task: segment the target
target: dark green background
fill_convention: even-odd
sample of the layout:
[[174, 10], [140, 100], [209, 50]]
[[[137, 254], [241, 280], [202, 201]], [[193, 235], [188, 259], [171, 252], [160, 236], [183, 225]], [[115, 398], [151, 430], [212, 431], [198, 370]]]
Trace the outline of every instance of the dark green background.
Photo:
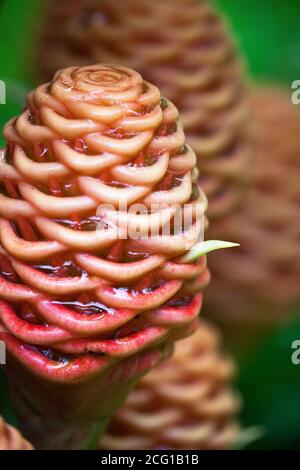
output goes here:
[[[300, 448], [300, 368], [291, 364], [291, 343], [296, 339], [300, 339], [300, 307], [294, 314], [294, 324], [282, 327], [262, 338], [256, 347], [246, 353], [235, 349], [240, 371], [237, 383], [244, 397], [244, 408], [242, 417], [244, 426], [260, 425], [264, 426], [264, 437], [252, 444], [252, 448]], [[246, 58], [251, 79], [257, 81], [272, 81], [284, 83], [289, 88], [292, 81], [300, 78], [300, 0], [215, 0], [215, 3], [227, 17], [235, 33], [241, 50]], [[6, 121], [22, 109], [26, 91], [35, 85], [34, 53], [37, 33], [44, 0], [0, 0], [0, 79], [6, 81], [8, 89], [7, 105], [0, 105], [0, 123], [1, 129]], [[5, 384], [3, 379], [0, 383], [0, 413], [4, 414], [10, 421], [15, 422], [5, 389]]]

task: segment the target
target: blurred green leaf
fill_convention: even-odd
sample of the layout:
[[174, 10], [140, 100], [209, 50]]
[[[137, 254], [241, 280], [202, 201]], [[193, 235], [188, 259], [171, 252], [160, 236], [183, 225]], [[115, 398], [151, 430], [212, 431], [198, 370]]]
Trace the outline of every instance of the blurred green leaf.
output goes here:
[[40, 28], [40, 20], [45, 4], [45, 0], [2, 0], [0, 11], [0, 29], [1, 33], [0, 52], [0, 76], [26, 83], [33, 83], [35, 75], [35, 59], [36, 43]]
[[300, 30], [299, 26], [300, 10], [300, 2], [297, 0], [266, 0], [262, 1], [256, 0], [241, 1], [233, 0], [214, 0], [214, 2], [227, 16], [235, 33], [239, 40], [240, 48], [245, 54], [248, 62], [250, 71], [253, 77], [261, 79], [268, 79], [276, 81], [282, 81], [287, 83], [300, 78]]
[[285, 327], [279, 328], [262, 341], [261, 345], [241, 360], [239, 368], [240, 374], [238, 381], [238, 386], [244, 399], [243, 422], [244, 426], [262, 425], [265, 429], [265, 436], [254, 444], [252, 448], [275, 449], [289, 448], [293, 449], [300, 448], [300, 405], [299, 401], [300, 389], [300, 367], [293, 364], [291, 358], [293, 351], [291, 347], [294, 340], [300, 339], [300, 307], [295, 312], [294, 317], [298, 321]]
[[39, 31], [40, 21], [44, 6], [44, 0], [3, 0], [0, 4], [0, 29], [1, 33], [0, 50], [0, 80], [5, 82], [7, 91], [6, 104], [0, 104], [0, 146], [3, 146], [4, 142], [2, 135], [2, 130], [7, 121], [16, 115], [20, 113], [25, 104], [26, 93], [34, 84], [36, 72], [35, 58], [36, 54], [36, 43]]

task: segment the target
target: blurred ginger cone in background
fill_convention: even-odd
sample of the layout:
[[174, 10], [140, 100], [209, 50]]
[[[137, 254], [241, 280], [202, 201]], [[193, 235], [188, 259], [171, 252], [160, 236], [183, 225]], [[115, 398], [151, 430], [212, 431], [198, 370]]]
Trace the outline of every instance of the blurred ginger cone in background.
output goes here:
[[232, 447], [237, 440], [239, 433], [239, 428], [236, 417], [240, 402], [238, 396], [232, 391], [230, 383], [233, 375], [234, 369], [232, 361], [220, 349], [220, 340], [218, 332], [209, 324], [201, 320], [198, 330], [193, 336], [178, 343], [176, 347], [174, 356], [169, 360], [164, 362], [145, 377], [141, 381], [132, 393], [124, 407], [118, 412], [112, 420], [109, 427], [100, 444], [100, 448], [113, 450], [146, 449], [224, 449]]
[[40, 44], [39, 68], [42, 77], [48, 79], [59, 68], [76, 64], [88, 64], [100, 62], [123, 64], [135, 68], [149, 81], [159, 86], [163, 95], [174, 102], [180, 111], [188, 142], [196, 152], [201, 167], [200, 182], [209, 199], [209, 219], [230, 213], [239, 203], [250, 174], [249, 168], [252, 152], [249, 117], [242, 67], [224, 23], [209, 2], [202, 0], [103, 0], [51, 1], [47, 11]]
[[17, 429], [5, 422], [1, 416], [0, 419], [0, 450], [31, 450], [33, 449], [30, 443], [23, 438]]
[[219, 236], [234, 237], [235, 241], [240, 243], [241, 247], [234, 251], [210, 255], [210, 264], [213, 282], [206, 292], [206, 309], [210, 315], [226, 324], [231, 321], [247, 322], [248, 332], [251, 325], [269, 326], [286, 319], [287, 312], [300, 297], [300, 186], [299, 182], [300, 162], [300, 114], [296, 107], [292, 105], [290, 95], [281, 89], [267, 88], [252, 89], [251, 107], [256, 123], [256, 151], [255, 180], [240, 210], [229, 218], [220, 220], [212, 228]]

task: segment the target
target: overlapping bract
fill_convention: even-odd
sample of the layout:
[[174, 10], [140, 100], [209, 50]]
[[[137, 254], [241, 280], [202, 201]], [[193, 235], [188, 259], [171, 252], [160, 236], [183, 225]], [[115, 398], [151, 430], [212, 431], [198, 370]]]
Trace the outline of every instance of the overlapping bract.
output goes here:
[[112, 420], [107, 432], [101, 441], [100, 448], [113, 450], [146, 449], [224, 449], [232, 447], [237, 439], [238, 433], [238, 425], [236, 419], [236, 413], [239, 407], [239, 397], [231, 390], [230, 383], [234, 368], [231, 360], [220, 352], [219, 337], [214, 328], [202, 320], [198, 330], [193, 336], [178, 343], [173, 357], [145, 376], [130, 396], [127, 402]]
[[[249, 178], [249, 165], [252, 155], [251, 134], [248, 109], [242, 77], [242, 67], [236, 56], [234, 47], [223, 23], [208, 2], [203, 0], [126, 0], [104, 0], [80, 1], [74, 6], [51, 0], [41, 42], [40, 66], [42, 75], [48, 77], [56, 69], [66, 65], [95, 63], [101, 61], [124, 64], [135, 68], [148, 80], [158, 85], [165, 96], [174, 102], [180, 111], [188, 142], [196, 153], [201, 167], [200, 182], [208, 197], [210, 218], [221, 216], [229, 212], [239, 204], [244, 186]], [[43, 55], [46, 47], [47, 55]]]
[[[95, 376], [124, 359], [186, 334], [186, 330], [198, 314], [202, 299], [200, 290], [209, 279], [204, 256], [195, 264], [180, 263], [180, 256], [197, 241], [201, 228], [197, 215], [206, 209], [206, 197], [196, 186], [195, 154], [186, 145], [177, 110], [169, 101], [162, 99], [156, 87], [142, 80], [139, 74], [125, 67], [99, 65], [80, 68], [71, 67], [58, 72], [51, 83], [39, 87], [28, 96], [28, 105], [20, 116], [7, 124], [4, 133], [9, 146], [2, 152], [0, 210], [1, 274], [0, 278], [1, 338], [5, 340], [10, 353], [40, 377], [63, 383], [81, 382]], [[163, 234], [160, 228], [174, 217], [174, 205], [191, 210], [192, 222], [186, 232]], [[138, 202], [144, 204], [149, 212], [141, 214], [119, 209], [126, 202], [128, 208]], [[129, 231], [139, 227], [139, 239], [130, 238]], [[165, 204], [164, 209], [152, 212], [152, 204]], [[147, 238], [149, 228], [156, 229], [156, 235]]]
[[217, 257], [212, 253], [209, 264], [213, 274], [213, 283], [206, 293], [207, 306], [211, 315], [216, 316], [222, 321], [234, 321], [266, 324], [270, 325], [285, 319], [288, 312], [300, 297], [300, 222], [299, 213], [300, 197], [299, 174], [300, 167], [299, 152], [300, 115], [297, 108], [293, 107], [289, 95], [282, 90], [273, 88], [253, 89], [251, 103], [252, 111], [256, 121], [257, 157], [254, 182], [240, 210], [229, 219], [221, 221], [213, 227], [220, 237], [233, 236], [242, 246], [233, 253], [219, 253]]

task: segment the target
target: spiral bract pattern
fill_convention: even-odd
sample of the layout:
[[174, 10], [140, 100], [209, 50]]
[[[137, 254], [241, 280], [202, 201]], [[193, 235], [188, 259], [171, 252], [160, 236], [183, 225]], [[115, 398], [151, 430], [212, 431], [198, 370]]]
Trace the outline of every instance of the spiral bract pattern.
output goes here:
[[0, 418], [0, 450], [10, 451], [23, 450], [31, 450], [33, 449], [30, 443], [25, 440], [21, 435], [17, 429], [5, 422], [1, 416]]
[[220, 351], [219, 336], [213, 327], [202, 321], [194, 336], [177, 343], [174, 356], [169, 360], [164, 362], [142, 379], [125, 404], [113, 418], [107, 431], [100, 443], [100, 448], [113, 450], [148, 449], [195, 449], [199, 450], [212, 449], [226, 449], [233, 446], [238, 436], [238, 427], [236, 415], [239, 408], [239, 397], [232, 391], [230, 383], [234, 369], [232, 361]]
[[[201, 218], [206, 208], [206, 198], [196, 185], [197, 174], [195, 154], [186, 144], [176, 107], [160, 96], [158, 89], [132, 70], [121, 66], [97, 65], [79, 68], [71, 67], [58, 71], [51, 83], [40, 86], [28, 96], [28, 105], [20, 116], [7, 124], [4, 131], [8, 144], [1, 154], [0, 177], [2, 189], [0, 197], [0, 309], [1, 327], [0, 338], [6, 342], [9, 352], [29, 370], [49, 380], [65, 383], [81, 382], [132, 356], [184, 335], [200, 310], [202, 298], [200, 291], [209, 279], [204, 256], [194, 264], [183, 263], [180, 258], [198, 240], [202, 227]], [[190, 214], [190, 223], [181, 230], [176, 229], [175, 218], [179, 211]], [[130, 210], [137, 204], [144, 207], [142, 212]], [[167, 225], [171, 228], [169, 234], [164, 230]]]
[[[244, 187], [249, 178], [249, 165], [252, 158], [252, 143], [247, 100], [242, 78], [242, 67], [236, 57], [235, 49], [222, 21], [206, 0], [106, 0], [78, 1], [76, 5], [50, 0], [42, 36], [39, 61], [42, 76], [49, 77], [55, 69], [72, 64], [85, 64], [103, 61], [128, 65], [139, 71], [148, 80], [158, 85], [164, 96], [173, 101], [180, 111], [188, 142], [196, 153], [201, 170], [200, 183], [209, 198], [209, 218], [221, 216], [233, 210], [240, 202]], [[47, 56], [43, 53], [47, 47]]]
[[214, 228], [220, 237], [232, 237], [242, 245], [233, 253], [219, 253], [219, 257], [212, 254], [210, 261], [210, 266], [213, 276], [213, 282], [206, 294], [208, 313], [223, 322], [237, 321], [255, 325], [261, 324], [270, 325], [285, 319], [300, 297], [300, 228], [299, 209], [300, 199], [299, 174], [300, 166], [299, 161], [300, 143], [299, 145], [300, 118], [299, 111], [291, 102], [289, 94], [283, 90], [274, 88], [258, 88], [252, 90], [251, 101], [251, 108], [256, 121], [256, 136], [257, 158], [254, 182], [240, 210], [229, 220], [222, 219]]

